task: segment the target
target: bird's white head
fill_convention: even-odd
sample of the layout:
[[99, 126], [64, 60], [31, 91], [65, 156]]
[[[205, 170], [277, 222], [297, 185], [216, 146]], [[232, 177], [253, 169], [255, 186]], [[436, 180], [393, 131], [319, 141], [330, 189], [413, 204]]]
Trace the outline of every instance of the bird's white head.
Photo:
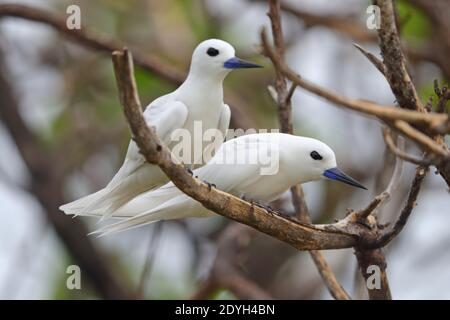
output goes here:
[[225, 76], [229, 72], [234, 69], [247, 68], [257, 68], [262, 66], [237, 58], [235, 55], [235, 49], [228, 43], [224, 41], [216, 39], [210, 39], [202, 42], [197, 46], [193, 53], [190, 72], [204, 75], [221, 76], [221, 75]]
[[298, 152], [295, 152], [295, 156], [298, 160], [297, 161], [302, 164], [298, 169], [303, 177], [304, 181], [320, 180], [325, 178], [338, 181], [367, 190], [364, 186], [354, 179], [340, 170], [337, 166], [336, 157], [332, 149], [324, 143], [318, 140], [310, 138], [302, 138], [301, 144]]

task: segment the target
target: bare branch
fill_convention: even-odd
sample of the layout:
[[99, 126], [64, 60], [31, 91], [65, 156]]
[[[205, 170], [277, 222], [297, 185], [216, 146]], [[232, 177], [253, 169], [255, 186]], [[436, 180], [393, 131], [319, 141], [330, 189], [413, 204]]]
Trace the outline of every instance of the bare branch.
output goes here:
[[282, 71], [285, 76], [294, 83], [303, 88], [333, 103], [347, 108], [356, 111], [375, 116], [384, 121], [401, 120], [418, 125], [423, 125], [431, 129], [440, 125], [446, 125], [450, 122], [448, 116], [443, 114], [427, 114], [410, 110], [405, 110], [390, 106], [384, 106], [362, 100], [355, 100], [344, 97], [314, 84], [299, 76], [286, 65], [278, 56], [271, 47], [268, 42], [265, 30], [263, 30], [261, 36], [264, 52], [273, 62], [276, 68]]
[[394, 143], [391, 131], [386, 127], [384, 127], [383, 130], [383, 137], [386, 144], [391, 152], [398, 157], [404, 160], [412, 163], [418, 165], [427, 166], [431, 164], [431, 160], [427, 159], [419, 158], [409, 154], [398, 148]]
[[147, 248], [144, 265], [142, 271], [139, 282], [138, 281], [137, 296], [140, 297], [145, 297], [146, 294], [145, 289], [152, 270], [152, 268], [161, 236], [162, 230], [163, 222], [159, 222], [161, 223], [156, 224], [154, 229], [149, 238], [149, 242]]
[[199, 288], [190, 298], [196, 300], [209, 298], [218, 289], [223, 288], [227, 289], [231, 292], [239, 299], [261, 299], [265, 300], [274, 298], [270, 294], [254, 282], [250, 280], [241, 272], [239, 267], [242, 253], [247, 249], [251, 239], [256, 232], [248, 227], [240, 224], [231, 224], [221, 235], [218, 242], [218, 248], [214, 263], [207, 279], [201, 284]]
[[407, 71], [405, 56], [403, 54], [400, 40], [397, 31], [394, 9], [394, 5], [392, 0], [375, 0], [374, 4], [380, 7], [381, 25], [378, 30], [379, 42], [385, 68], [386, 77], [395, 96], [399, 105], [403, 108], [412, 110], [425, 111], [421, 103], [415, 88]]
[[444, 146], [439, 144], [428, 136], [417, 130], [405, 121], [401, 120], [397, 120], [393, 122], [393, 127], [425, 149], [427, 151], [447, 159], [450, 157], [450, 153], [448, 149], [444, 148]]
[[379, 267], [381, 272], [380, 277], [380, 288], [374, 288], [367, 286], [370, 301], [371, 300], [391, 300], [392, 298], [386, 272], [386, 261], [381, 249], [367, 250], [366, 249], [362, 250], [358, 248], [355, 248], [355, 254], [357, 258], [359, 267], [366, 283], [371, 280], [368, 278], [373, 274], [373, 270], [371, 273], [369, 268], [375, 266]]
[[[367, 207], [362, 210], [354, 213], [359, 221], [364, 222], [369, 215], [374, 213], [377, 208], [386, 201], [389, 200], [393, 193], [397, 188], [399, 184], [403, 169], [403, 161], [400, 157], [396, 158], [394, 169], [389, 182], [385, 190], [379, 194], [371, 201]], [[392, 142], [395, 147], [399, 150], [403, 150], [404, 146], [404, 140], [401, 140], [399, 148]]]
[[384, 76], [386, 73], [386, 69], [382, 61], [376, 57], [376, 56], [371, 53], [367, 51], [359, 45], [355, 43], [353, 45], [373, 64]]
[[369, 247], [380, 247], [384, 246], [395, 238], [402, 230], [406, 224], [410, 215], [412, 211], [416, 205], [416, 201], [423, 181], [426, 175], [428, 168], [424, 166], [418, 166], [416, 170], [415, 176], [412, 183], [406, 203], [400, 214], [400, 216], [392, 227], [384, 230], [377, 239], [377, 240], [370, 244], [369, 243]]

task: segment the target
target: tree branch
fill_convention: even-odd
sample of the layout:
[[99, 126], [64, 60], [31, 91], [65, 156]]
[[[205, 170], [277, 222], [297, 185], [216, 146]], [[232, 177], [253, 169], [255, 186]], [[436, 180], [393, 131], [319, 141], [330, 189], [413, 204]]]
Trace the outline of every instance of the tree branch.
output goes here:
[[428, 167], [420, 165], [416, 169], [415, 176], [411, 185], [407, 200], [405, 205], [401, 212], [399, 217], [393, 226], [390, 228], [383, 230], [377, 239], [368, 246], [371, 247], [380, 247], [384, 246], [395, 238], [403, 229], [407, 222], [410, 215], [411, 215], [412, 211], [416, 205], [416, 201], [423, 181], [425, 177], [428, 170]]
[[393, 139], [391, 131], [386, 127], [384, 127], [383, 130], [383, 138], [390, 151], [396, 156], [404, 160], [412, 163], [418, 165], [427, 166], [431, 164], [433, 162], [429, 159], [425, 159], [416, 157], [405, 152], [397, 147], [394, 142]]
[[374, 0], [374, 4], [380, 8], [381, 22], [380, 28], [378, 29], [379, 43], [385, 67], [385, 75], [396, 98], [400, 106], [403, 108], [424, 112], [424, 108], [421, 103], [415, 88], [407, 71], [405, 56], [403, 54], [400, 39], [397, 32], [397, 28], [395, 20], [394, 5], [392, 0]]
[[298, 75], [287, 66], [278, 56], [268, 42], [265, 30], [263, 30], [261, 36], [264, 52], [274, 63], [275, 67], [281, 71], [287, 78], [300, 87], [327, 100], [332, 103], [356, 111], [377, 117], [381, 120], [386, 121], [402, 120], [411, 123], [428, 127], [433, 130], [435, 126], [446, 125], [450, 122], [447, 115], [439, 114], [428, 114], [410, 110], [405, 110], [390, 106], [383, 106], [367, 101], [350, 99], [330, 91], [312, 83]]
[[257, 231], [241, 224], [230, 224], [221, 235], [218, 241], [218, 248], [215, 259], [208, 278], [203, 282], [195, 293], [191, 295], [190, 299], [197, 300], [210, 298], [215, 291], [220, 288], [225, 288], [235, 295], [238, 299], [265, 300], [274, 298], [270, 294], [254, 282], [250, 280], [241, 272], [239, 267], [241, 255], [246, 249], [252, 237]]
[[355, 248], [355, 254], [357, 258], [358, 264], [364, 279], [367, 284], [372, 273], [368, 272], [370, 266], [374, 265], [380, 267], [380, 288], [370, 288], [367, 286], [370, 301], [371, 300], [391, 300], [392, 298], [386, 272], [386, 261], [381, 249], [375, 249], [371, 250]]

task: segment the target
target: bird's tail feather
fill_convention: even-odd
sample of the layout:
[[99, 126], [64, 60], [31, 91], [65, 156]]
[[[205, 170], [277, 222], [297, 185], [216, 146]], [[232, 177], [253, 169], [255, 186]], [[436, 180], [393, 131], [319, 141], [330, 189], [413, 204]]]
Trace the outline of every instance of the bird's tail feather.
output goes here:
[[112, 217], [115, 211], [140, 194], [145, 191], [154, 189], [155, 186], [147, 186], [147, 189], [130, 186], [129, 187], [125, 184], [119, 184], [112, 187], [108, 186], [92, 194], [67, 204], [60, 206], [60, 210], [64, 211], [67, 215], [84, 216], [92, 216], [101, 217], [102, 220]]
[[[91, 233], [100, 236], [124, 231], [135, 227], [142, 226], [161, 220], [168, 220], [182, 218], [196, 215], [197, 216], [205, 216], [205, 209], [197, 202], [175, 188], [178, 194], [178, 195], [170, 199], [165, 198], [165, 203], [162, 198], [157, 199], [162, 203], [160, 205], [144, 211], [134, 216], [103, 227]], [[122, 207], [117, 214], [123, 214], [129, 213], [126, 211], [122, 212]], [[145, 208], [149, 207], [148, 202]]]
[[68, 215], [82, 215], [85, 213], [85, 209], [100, 198], [107, 192], [106, 188], [98, 191], [94, 193], [81, 198], [66, 204], [60, 206], [59, 209], [64, 212]]

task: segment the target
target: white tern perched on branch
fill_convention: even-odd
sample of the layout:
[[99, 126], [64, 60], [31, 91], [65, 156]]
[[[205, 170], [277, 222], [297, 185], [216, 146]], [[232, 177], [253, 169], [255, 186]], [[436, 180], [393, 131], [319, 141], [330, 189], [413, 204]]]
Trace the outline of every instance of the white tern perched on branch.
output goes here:
[[[158, 98], [149, 105], [144, 113], [145, 118], [149, 125], [153, 126], [157, 134], [171, 150], [176, 144], [171, 135], [176, 129], [184, 129], [194, 138], [194, 122], [200, 123], [203, 132], [209, 129], [218, 129], [224, 138], [230, 122], [230, 109], [223, 101], [223, 80], [232, 69], [261, 67], [255, 64], [236, 58], [234, 48], [225, 41], [214, 39], [210, 39], [199, 44], [193, 53], [189, 74], [183, 84], [173, 92]], [[107, 217], [107, 213], [115, 210], [128, 201], [143, 192], [154, 189], [166, 183], [168, 179], [158, 166], [148, 164], [140, 153], [136, 144], [131, 139], [124, 163], [114, 177], [104, 189], [60, 207], [66, 214], [100, 213]], [[191, 142], [191, 150], [183, 150], [183, 152], [190, 151], [195, 154], [193, 150], [195, 143], [200, 143], [200, 154], [205, 150], [206, 144], [202, 141]], [[201, 159], [195, 158], [189, 165], [202, 164]]]
[[[335, 155], [331, 148], [322, 142], [315, 139], [279, 133], [264, 133], [246, 135], [228, 141], [221, 145], [214, 157], [204, 166], [193, 171], [194, 175], [224, 191], [248, 199], [264, 203], [270, 202], [278, 198], [293, 185], [326, 178], [343, 182], [350, 185], [365, 189], [361, 184], [338, 169], [336, 163]], [[170, 181], [165, 185], [155, 190], [144, 193], [133, 199], [114, 212], [110, 216], [124, 220], [106, 226], [93, 233], [102, 235], [118, 232], [160, 220], [165, 220], [192, 217], [204, 217], [214, 214], [199, 203], [181, 191]], [[263, 159], [270, 159], [277, 162], [272, 172], [265, 174], [261, 174], [263, 168], [269, 164]]]

